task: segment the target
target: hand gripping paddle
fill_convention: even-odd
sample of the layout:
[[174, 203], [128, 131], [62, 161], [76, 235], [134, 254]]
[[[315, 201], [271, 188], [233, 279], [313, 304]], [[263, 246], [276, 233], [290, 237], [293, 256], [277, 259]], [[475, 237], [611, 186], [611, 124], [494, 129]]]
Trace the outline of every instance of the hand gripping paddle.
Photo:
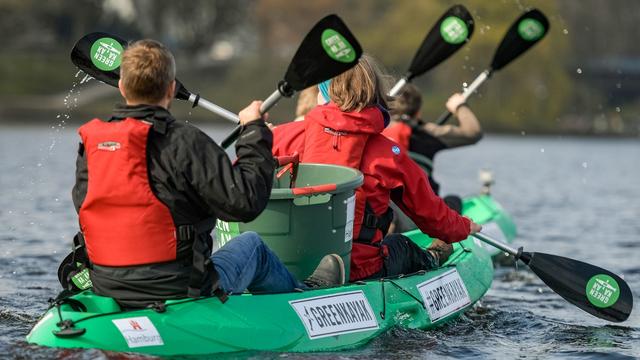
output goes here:
[[[498, 71], [511, 62], [538, 42], [547, 34], [549, 27], [549, 23], [545, 15], [537, 9], [533, 9], [522, 14], [510, 27], [496, 51], [490, 66], [477, 77], [463, 92], [465, 101], [491, 76], [494, 71]], [[440, 125], [444, 124], [452, 114], [446, 110], [438, 119], [436, 123]]]
[[[359, 43], [343, 21], [336, 15], [331, 14], [320, 20], [310, 31], [303, 40], [290, 63], [283, 79], [279, 83], [276, 90], [264, 101], [260, 109], [260, 113], [265, 113], [283, 97], [290, 97], [296, 92], [334, 77], [355, 66], [363, 52]], [[225, 149], [236, 140], [241, 130], [239, 125], [221, 144]]]
[[[83, 71], [94, 78], [104, 83], [117, 88], [120, 77], [120, 66], [122, 53], [128, 45], [128, 42], [116, 35], [103, 32], [94, 32], [84, 36], [76, 43], [71, 52], [71, 59], [74, 64]], [[192, 102], [194, 107], [199, 106], [204, 108], [226, 119], [237, 123], [239, 120], [237, 115], [190, 92], [184, 86], [177, 78], [176, 80], [176, 91], [175, 98]]]

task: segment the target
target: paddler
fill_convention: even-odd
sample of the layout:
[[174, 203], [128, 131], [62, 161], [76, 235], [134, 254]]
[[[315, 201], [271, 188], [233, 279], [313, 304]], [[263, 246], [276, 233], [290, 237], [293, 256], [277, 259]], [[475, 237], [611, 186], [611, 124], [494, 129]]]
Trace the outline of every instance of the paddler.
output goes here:
[[[250, 221], [258, 216], [266, 206], [271, 190], [275, 163], [271, 153], [272, 135], [259, 112], [260, 102], [255, 100], [238, 114], [243, 128], [236, 145], [237, 161], [232, 165], [224, 150], [203, 132], [191, 125], [176, 121], [169, 110], [176, 89], [174, 57], [161, 43], [151, 40], [141, 40], [130, 45], [122, 55], [119, 88], [126, 104], [116, 106], [110, 120], [94, 119], [79, 128], [82, 141], [78, 150], [76, 180], [72, 195], [81, 229], [77, 239], [85, 247], [93, 290], [96, 294], [112, 297], [125, 307], [138, 307], [169, 299], [217, 295], [223, 298], [229, 293], [242, 293], [245, 289], [258, 292], [287, 292], [306, 287], [291, 274], [256, 233], [248, 232], [233, 239], [212, 255], [211, 233], [217, 218], [227, 221]], [[315, 272], [305, 281], [308, 286], [338, 285], [344, 282], [344, 266], [340, 257], [332, 254], [324, 257]]]
[[[458, 118], [458, 125], [451, 124], [441, 125], [431, 122], [424, 122], [421, 115], [422, 97], [417, 87], [409, 82], [391, 104], [391, 125], [384, 130], [383, 134], [398, 143], [402, 150], [417, 153], [427, 158], [432, 165], [434, 157], [439, 151], [453, 148], [475, 144], [482, 138], [482, 128], [476, 116], [467, 105], [462, 94], [458, 93], [452, 95], [446, 102], [446, 108]], [[433, 166], [428, 164], [421, 164], [427, 167], [426, 169], [429, 175], [429, 180], [434, 192], [438, 193], [439, 185], [433, 178]]]
[[285, 155], [298, 152], [302, 162], [336, 164], [358, 169], [365, 175], [364, 184], [356, 192], [354, 239], [351, 262], [350, 281], [411, 273], [421, 270], [428, 270], [438, 266], [446, 260], [446, 254], [441, 259], [439, 250], [422, 249], [402, 234], [386, 234], [393, 215], [389, 207], [390, 200], [397, 204], [417, 225], [425, 233], [451, 243], [463, 240], [471, 233], [479, 231], [481, 227], [450, 209], [433, 191], [424, 172], [397, 143], [382, 135], [382, 131], [389, 121], [381, 75], [372, 58], [364, 55], [355, 67], [319, 86], [324, 102], [306, 114], [305, 121], [279, 125], [274, 132], [274, 154]]

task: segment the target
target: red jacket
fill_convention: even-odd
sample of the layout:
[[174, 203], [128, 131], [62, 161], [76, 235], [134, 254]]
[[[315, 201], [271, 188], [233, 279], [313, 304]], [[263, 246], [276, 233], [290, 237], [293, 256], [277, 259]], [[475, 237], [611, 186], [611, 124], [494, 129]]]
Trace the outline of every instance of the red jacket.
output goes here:
[[412, 128], [408, 124], [401, 122], [395, 122], [383, 130], [382, 134], [395, 142], [400, 146], [402, 150], [408, 151], [410, 147], [410, 143], [412, 131]]
[[[460, 216], [434, 194], [422, 169], [394, 142], [381, 134], [384, 126], [383, 113], [377, 107], [368, 107], [359, 112], [343, 113], [333, 102], [315, 108], [305, 116], [305, 122], [291, 123], [275, 127], [273, 151], [275, 156], [288, 155], [298, 151], [303, 162], [318, 162], [349, 166], [359, 169], [365, 176], [364, 183], [356, 193], [356, 213], [354, 221], [354, 238], [358, 239], [363, 220], [365, 203], [369, 204], [374, 213], [379, 216], [386, 212], [391, 199], [410, 217], [423, 232], [451, 243], [465, 239], [469, 234], [470, 225], [469, 220]], [[351, 262], [351, 281], [365, 278], [381, 270], [383, 262], [383, 253], [377, 245], [385, 235], [378, 230], [370, 245], [354, 241]], [[359, 159], [354, 159], [353, 153], [361, 154]]]

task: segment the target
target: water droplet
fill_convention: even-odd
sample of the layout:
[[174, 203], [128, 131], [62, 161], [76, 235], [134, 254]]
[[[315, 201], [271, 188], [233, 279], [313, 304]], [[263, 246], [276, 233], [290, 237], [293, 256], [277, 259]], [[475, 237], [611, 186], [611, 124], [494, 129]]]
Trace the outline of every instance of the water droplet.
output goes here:
[[588, 167], [588, 163], [587, 162], [583, 162], [582, 165], [583, 168], [587, 168]]
[[467, 82], [463, 82], [462, 86], [464, 87], [462, 88], [467, 88], [468, 87], [468, 83]]
[[563, 33], [566, 35], [569, 33], [568, 29], [563, 29]]
[[621, 108], [620, 107], [616, 107], [615, 110], [616, 112], [620, 113], [621, 112]]
[[582, 74], [582, 69], [581, 68], [577, 68], [576, 72], [579, 74]]
[[56, 117], [57, 119], [60, 118], [61, 115], [59, 113]]
[[538, 293], [543, 293], [543, 289], [539, 287], [537, 290]]

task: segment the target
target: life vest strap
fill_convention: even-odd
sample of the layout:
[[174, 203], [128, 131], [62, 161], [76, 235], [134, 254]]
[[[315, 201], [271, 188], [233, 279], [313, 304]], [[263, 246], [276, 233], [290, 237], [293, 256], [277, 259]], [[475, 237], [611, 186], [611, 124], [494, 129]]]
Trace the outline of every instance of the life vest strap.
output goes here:
[[206, 274], [211, 272], [212, 276], [212, 289], [213, 295], [217, 296], [224, 303], [227, 298], [226, 294], [218, 287], [219, 279], [209, 255], [212, 251], [206, 241], [206, 237], [200, 235], [211, 231], [215, 226], [215, 218], [208, 218], [192, 225], [182, 225], [177, 228], [178, 236], [179, 241], [193, 240], [192, 248], [193, 252], [192, 269], [190, 276], [187, 296], [191, 298], [196, 298], [208, 295], [203, 293], [203, 287]]
[[368, 202], [365, 205], [365, 209], [364, 216], [357, 242], [373, 245], [372, 241], [374, 238], [377, 230], [380, 230], [383, 234], [386, 234], [393, 220], [393, 211], [391, 207], [388, 207], [384, 214], [379, 216], [374, 213]]

